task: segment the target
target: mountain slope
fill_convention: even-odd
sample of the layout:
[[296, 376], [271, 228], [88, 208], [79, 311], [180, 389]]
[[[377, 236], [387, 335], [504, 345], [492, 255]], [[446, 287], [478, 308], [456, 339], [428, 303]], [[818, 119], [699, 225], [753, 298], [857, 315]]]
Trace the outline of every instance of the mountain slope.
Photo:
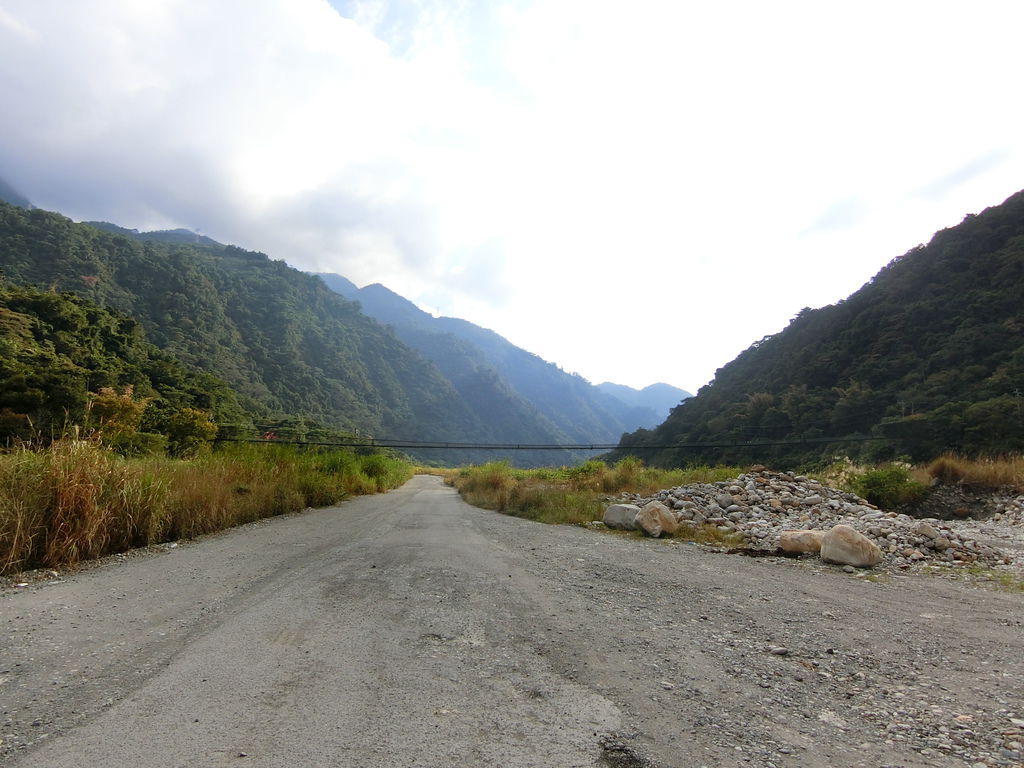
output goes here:
[[[497, 333], [461, 319], [431, 316], [406, 299], [381, 285], [375, 284], [359, 289], [345, 278], [336, 275], [320, 274], [329, 287], [360, 304], [364, 312], [393, 327], [400, 338], [436, 364], [465, 395], [461, 383], [468, 375], [479, 390], [478, 405], [491, 417], [513, 429], [517, 425], [535, 424], [539, 435], [546, 434], [557, 442], [596, 443], [615, 441], [625, 432], [658, 420], [655, 411], [646, 405], [627, 404], [593, 386], [582, 377], [564, 372], [557, 366], [512, 344]], [[483, 394], [485, 389], [493, 393], [493, 399]]]
[[142, 232], [135, 229], [128, 229], [109, 222], [99, 221], [85, 221], [84, 223], [106, 232], [123, 235], [141, 241], [152, 241], [168, 243], [191, 244], [218, 246], [223, 247], [223, 244], [203, 235], [181, 228], [169, 230], [161, 230]]
[[634, 407], [651, 409], [654, 413], [656, 419], [651, 423], [641, 425], [641, 427], [652, 428], [666, 419], [673, 408], [684, 400], [693, 396], [691, 393], [665, 383], [656, 383], [639, 390], [628, 386], [609, 382], [605, 382], [596, 385], [599, 390], [620, 400], [626, 404]]
[[13, 187], [4, 179], [0, 177], [0, 201], [9, 204], [31, 209], [32, 205], [30, 201]]
[[[718, 371], [714, 381], [676, 409], [655, 431], [642, 430], [626, 437], [616, 455], [634, 452], [663, 465], [694, 461], [826, 461], [838, 452], [877, 458], [904, 455], [923, 460], [948, 450], [990, 454], [1024, 450], [1024, 192], [936, 234], [927, 246], [921, 246], [896, 259], [848, 299], [817, 310], [803, 309], [784, 331], [761, 340]], [[856, 434], [891, 438], [881, 442], [790, 445], [755, 449], [740, 447], [710, 450], [641, 449], [645, 446], [686, 442], [790, 441]]]
[[274, 413], [308, 416], [332, 427], [360, 430], [379, 436], [419, 440], [473, 441], [489, 439], [491, 430], [474, 415], [437, 368], [403, 345], [396, 337], [316, 279], [260, 254], [229, 246], [139, 239], [75, 223], [57, 214], [0, 204], [0, 268], [11, 281], [68, 290], [139, 319], [150, 340], [191, 366], [217, 374], [247, 397]]

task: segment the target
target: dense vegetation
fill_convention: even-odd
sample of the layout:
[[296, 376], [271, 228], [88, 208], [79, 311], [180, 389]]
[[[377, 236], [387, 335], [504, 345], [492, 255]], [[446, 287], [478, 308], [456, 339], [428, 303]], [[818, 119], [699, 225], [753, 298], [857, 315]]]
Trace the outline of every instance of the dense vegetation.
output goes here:
[[262, 255], [204, 240], [185, 242], [173, 232], [142, 240], [129, 230], [105, 231], [47, 212], [0, 204], [0, 268], [11, 282], [70, 291], [97, 304], [134, 317], [144, 329], [149, 340], [193, 369], [209, 372], [229, 383], [249, 410], [275, 416], [309, 417], [330, 427], [410, 440], [472, 441], [489, 439], [492, 432], [433, 365], [406, 347], [391, 333], [315, 278]]
[[9, 283], [0, 276], [0, 446], [19, 440], [47, 440], [75, 427], [102, 434], [105, 441], [127, 452], [160, 452], [168, 446], [172, 453], [185, 453], [213, 435], [213, 422], [236, 425], [247, 424], [249, 417], [228, 385], [213, 375], [193, 371], [146, 341], [136, 320], [68, 293], [58, 294]]
[[[614, 457], [632, 453], [660, 466], [713, 461], [812, 464], [839, 453], [876, 461], [900, 455], [923, 461], [948, 451], [975, 456], [1024, 451], [1024, 194], [1019, 192], [1001, 205], [970, 216], [959, 225], [937, 233], [927, 246], [920, 246], [896, 259], [848, 299], [818, 310], [804, 309], [783, 332], [760, 340], [716, 373], [715, 380], [682, 404], [656, 430], [640, 430], [625, 437]], [[853, 435], [890, 438], [873, 442], [816, 442], [758, 447], [743, 444], [808, 440]], [[737, 443], [725, 448], [643, 448], [680, 443]]]
[[230, 446], [188, 461], [163, 457], [126, 459], [89, 440], [56, 441], [46, 450], [19, 450], [0, 454], [0, 574], [36, 567], [59, 567], [131, 548], [191, 537], [265, 517], [338, 502], [348, 495], [377, 492], [403, 484], [412, 474], [408, 463], [380, 454], [361, 455], [345, 450], [301, 452], [283, 445]]

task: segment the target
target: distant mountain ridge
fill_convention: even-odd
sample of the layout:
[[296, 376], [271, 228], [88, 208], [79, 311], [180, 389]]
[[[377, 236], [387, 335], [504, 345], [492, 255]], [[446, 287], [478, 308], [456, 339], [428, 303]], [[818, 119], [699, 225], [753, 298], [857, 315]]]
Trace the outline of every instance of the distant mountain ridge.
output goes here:
[[[935, 235], [930, 242], [896, 258], [849, 298], [827, 307], [802, 310], [783, 331], [758, 341], [716, 373], [716, 379], [678, 407], [660, 427], [628, 434], [614, 456], [635, 453], [663, 466], [691, 462], [770, 462], [783, 465], [830, 463], [836, 456], [860, 457], [871, 461], [905, 456], [925, 461], [947, 451], [990, 456], [1024, 451], [1024, 191]], [[716, 448], [643, 448], [679, 444], [718, 444]], [[851, 435], [875, 440], [855, 441], [830, 440]], [[757, 448], [743, 445], [750, 442], [769, 444]]]
[[[353, 430], [380, 438], [440, 442], [537, 445], [611, 442], [657, 415], [650, 408], [630, 406], [470, 322], [434, 317], [380, 285], [360, 290], [342, 277], [328, 278], [335, 290], [279, 261], [184, 230], [141, 232], [105, 222], [77, 224], [59, 214], [0, 203], [0, 269], [10, 282], [75, 293], [101, 307], [111, 307], [136, 319], [151, 342], [195, 370], [212, 373], [230, 384], [248, 414], [269, 419], [313, 419], [331, 429]], [[520, 464], [571, 463], [594, 452], [519, 451], [505, 455]], [[485, 461], [501, 454], [461, 451], [441, 453], [413, 450], [422, 460]], [[390, 328], [367, 315], [377, 313]], [[344, 293], [357, 296], [359, 304], [345, 298]]]
[[0, 269], [10, 281], [74, 292], [99, 305], [114, 308], [139, 320], [149, 340], [191, 367], [216, 374], [237, 390], [252, 412], [309, 417], [332, 428], [354, 430], [379, 437], [467, 442], [494, 441], [494, 431], [475, 416], [437, 369], [321, 281], [261, 254], [219, 244], [170, 242], [104, 231], [40, 209], [29, 210], [0, 203]]
[[694, 395], [686, 391], [668, 384], [659, 382], [647, 386], [639, 390], [628, 386], [609, 382], [604, 382], [597, 385], [598, 389], [621, 400], [625, 403], [637, 407], [651, 408], [657, 416], [657, 421], [649, 425], [645, 424], [639, 426], [646, 427], [653, 427], [665, 420], [673, 408]]
[[29, 199], [22, 194], [8, 182], [4, 178], [0, 177], [0, 202], [4, 202], [13, 205], [26, 208], [31, 208], [33, 207]]
[[[485, 378], [488, 386], [503, 393], [506, 406], [541, 417], [564, 443], [604, 443], [617, 441], [624, 432], [659, 423], [668, 413], [660, 414], [656, 403], [662, 403], [668, 385], [655, 386], [644, 396], [626, 387], [629, 403], [616, 392], [606, 391], [513, 344], [495, 332], [458, 318], [435, 317], [418, 308], [415, 304], [380, 284], [373, 284], [360, 288], [342, 276], [326, 273], [318, 273], [326, 284], [350, 300], [357, 301], [366, 313], [393, 328], [400, 339], [434, 362], [465, 396]], [[497, 412], [481, 398], [480, 404], [496, 416]], [[688, 393], [668, 387], [681, 394], [680, 401]]]
[[123, 235], [141, 241], [151, 241], [168, 243], [193, 244], [225, 247], [222, 243], [184, 228], [179, 228], [168, 230], [158, 230], [142, 232], [136, 229], [128, 229], [112, 223], [103, 221], [85, 221], [84, 223], [106, 232]]

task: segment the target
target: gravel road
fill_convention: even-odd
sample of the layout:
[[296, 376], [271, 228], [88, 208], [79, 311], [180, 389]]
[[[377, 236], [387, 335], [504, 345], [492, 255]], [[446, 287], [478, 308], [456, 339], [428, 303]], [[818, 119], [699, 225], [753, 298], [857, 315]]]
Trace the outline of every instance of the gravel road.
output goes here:
[[85, 570], [0, 591], [0, 762], [17, 768], [193, 766], [457, 766], [638, 768], [642, 766], [989, 766], [1018, 764], [1024, 735], [1024, 597], [932, 577], [881, 575], [876, 583], [815, 561], [728, 556], [685, 544], [527, 522], [470, 507], [436, 478], [419, 475], [399, 490], [321, 510], [266, 521], [174, 547], [107, 560]]

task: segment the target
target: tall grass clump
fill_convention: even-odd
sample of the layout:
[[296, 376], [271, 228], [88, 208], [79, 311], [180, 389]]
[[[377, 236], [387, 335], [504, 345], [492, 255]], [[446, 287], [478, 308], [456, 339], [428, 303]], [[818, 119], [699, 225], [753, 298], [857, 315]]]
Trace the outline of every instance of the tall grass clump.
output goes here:
[[525, 477], [524, 470], [514, 470], [507, 461], [495, 461], [483, 465], [466, 467], [456, 471], [449, 479], [468, 502], [476, 506], [506, 512], [513, 500], [512, 491], [517, 488]]
[[57, 567], [135, 547], [200, 535], [266, 517], [339, 502], [347, 496], [378, 492], [403, 484], [413, 470], [406, 461], [382, 454], [358, 455], [349, 450], [303, 451], [280, 445], [233, 446], [188, 460], [157, 457], [129, 460], [87, 440], [62, 440], [43, 450], [20, 450], [0, 455], [0, 574], [35, 567]]
[[926, 468], [928, 475], [943, 484], [959, 484], [983, 487], [1011, 487], [1020, 492], [1024, 492], [1024, 456], [1007, 456], [992, 458], [971, 459], [953, 454], [946, 454], [931, 462]]
[[8, 572], [31, 566], [67, 564], [148, 543], [163, 529], [167, 488], [161, 478], [144, 468], [131, 466], [123, 459], [86, 441], [67, 440], [55, 442], [48, 450], [23, 450], [0, 456], [0, 572]]

